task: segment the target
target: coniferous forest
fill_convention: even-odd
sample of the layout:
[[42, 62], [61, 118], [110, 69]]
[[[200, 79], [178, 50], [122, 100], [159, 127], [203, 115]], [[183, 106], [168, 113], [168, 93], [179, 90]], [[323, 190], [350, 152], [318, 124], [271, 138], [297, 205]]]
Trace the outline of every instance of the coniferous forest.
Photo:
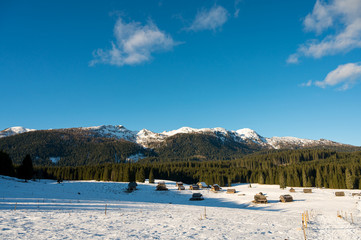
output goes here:
[[[125, 182], [134, 181], [143, 182], [147, 179], [166, 179], [188, 183], [203, 181], [210, 185], [216, 183], [222, 186], [228, 186], [234, 183], [245, 183], [278, 184], [282, 187], [290, 186], [295, 187], [317, 187], [351, 189], [361, 189], [361, 152], [338, 152], [330, 150], [288, 150], [278, 151], [273, 151], [251, 154], [235, 160], [197, 161], [160, 162], [150, 158], [138, 163], [111, 163], [96, 165], [74, 166], [34, 166], [32, 177], [38, 179], [45, 178], [61, 180], [88, 180], [111, 181], [121, 181]], [[5, 152], [0, 153], [1, 170], [0, 174], [19, 177], [25, 179], [29, 179], [29, 173], [24, 173], [25, 165], [29, 166], [29, 156], [25, 157], [21, 165], [13, 165], [9, 156]]]

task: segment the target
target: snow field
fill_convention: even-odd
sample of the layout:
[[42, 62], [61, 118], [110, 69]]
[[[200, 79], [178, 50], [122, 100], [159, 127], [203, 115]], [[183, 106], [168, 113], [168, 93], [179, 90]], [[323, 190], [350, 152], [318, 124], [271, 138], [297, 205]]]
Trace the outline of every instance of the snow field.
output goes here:
[[[335, 197], [333, 189], [313, 189], [314, 193], [310, 194], [303, 193], [301, 188], [296, 188], [296, 193], [289, 193], [288, 189], [282, 190], [276, 185], [263, 185], [253, 184], [251, 189], [248, 184], [239, 184], [232, 187], [237, 190], [237, 194], [225, 194], [226, 188], [217, 194], [208, 190], [190, 191], [178, 191], [173, 181], [166, 181], [169, 191], [159, 192], [155, 190], [156, 184], [142, 183], [138, 185], [138, 190], [131, 193], [123, 192], [128, 183], [85, 181], [71, 181], [58, 184], [54, 181], [48, 180], [24, 183], [17, 179], [0, 176], [0, 239], [162, 239], [303, 239], [303, 232], [301, 228], [301, 214], [307, 209], [311, 218], [306, 231], [308, 239], [361, 239], [361, 201], [359, 197], [351, 197], [351, 192], [361, 192], [353, 190], [345, 190], [346, 197]], [[266, 193], [269, 203], [264, 205], [256, 205], [252, 203], [253, 195], [259, 192]], [[295, 201], [290, 203], [282, 203], [278, 201], [281, 194], [291, 194]], [[193, 192], [202, 192], [205, 201], [188, 201]], [[348, 213], [348, 219], [337, 217], [337, 211], [342, 211], [344, 217]], [[351, 223], [350, 213], [355, 223]]]

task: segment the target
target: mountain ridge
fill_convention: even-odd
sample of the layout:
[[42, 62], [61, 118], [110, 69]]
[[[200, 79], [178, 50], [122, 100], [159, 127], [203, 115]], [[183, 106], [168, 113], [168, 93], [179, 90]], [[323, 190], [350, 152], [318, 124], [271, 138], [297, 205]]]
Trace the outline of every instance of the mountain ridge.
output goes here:
[[[156, 144], [160, 144], [170, 137], [179, 134], [211, 134], [217, 136], [219, 139], [224, 140], [228, 137], [233, 139], [234, 141], [242, 143], [253, 142], [264, 148], [273, 149], [282, 149], [285, 147], [292, 148], [307, 147], [311, 147], [316, 145], [323, 146], [327, 145], [338, 146], [344, 145], [348, 146], [352, 146], [354, 145], [339, 143], [334, 141], [323, 139], [316, 140], [293, 137], [288, 136], [280, 137], [263, 137], [255, 131], [249, 128], [243, 128], [236, 130], [229, 130], [220, 127], [212, 128], [201, 128], [181, 127], [181, 128], [169, 131], [165, 131], [158, 133], [145, 129], [138, 131], [133, 131], [126, 128], [122, 125], [101, 125], [99, 126], [71, 128], [57, 129], [50, 129], [47, 131], [58, 130], [75, 130], [84, 131], [99, 137], [121, 139], [135, 143], [147, 148], [151, 148]], [[0, 132], [0, 138], [12, 136], [28, 132], [41, 131], [41, 130], [32, 129], [21, 127], [11, 127]]]
[[67, 166], [71, 166], [106, 163], [133, 162], [143, 159], [147, 161], [186, 161], [191, 160], [195, 161], [228, 160], [240, 158], [246, 155], [262, 151], [277, 150], [312, 149], [325, 149], [351, 152], [361, 150], [361, 148], [324, 139], [314, 140], [291, 137], [276, 137], [268, 138], [260, 135], [252, 129], [246, 128], [235, 130], [227, 130], [223, 128], [204, 128], [198, 129], [187, 127], [183, 127], [175, 130], [158, 133], [145, 129], [138, 131], [132, 131], [121, 125], [101, 125], [102, 126], [41, 130], [29, 129], [21, 127], [8, 128], [0, 132], [0, 150], [9, 154], [15, 163], [19, 164], [26, 154], [30, 154], [36, 164], [41, 165], [53, 164]]

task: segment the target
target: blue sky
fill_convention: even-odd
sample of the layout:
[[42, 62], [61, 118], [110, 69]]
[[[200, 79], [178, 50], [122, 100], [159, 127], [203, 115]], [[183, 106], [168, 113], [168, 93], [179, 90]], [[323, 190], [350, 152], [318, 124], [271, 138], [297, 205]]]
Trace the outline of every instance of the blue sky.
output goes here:
[[169, 1], [124, 1], [1, 1], [0, 6], [0, 58], [1, 108], [0, 129], [16, 126], [39, 129], [74, 127], [110, 124], [120, 124], [132, 130], [147, 129], [158, 132], [188, 126], [196, 128], [207, 127], [222, 127], [233, 130], [248, 127], [267, 137], [276, 136], [292, 136], [314, 139], [324, 138], [360, 146], [361, 126], [361, 0], [340, 0], [320, 1], [310, 0], [288, 1], [249, 0], [233, 1]]

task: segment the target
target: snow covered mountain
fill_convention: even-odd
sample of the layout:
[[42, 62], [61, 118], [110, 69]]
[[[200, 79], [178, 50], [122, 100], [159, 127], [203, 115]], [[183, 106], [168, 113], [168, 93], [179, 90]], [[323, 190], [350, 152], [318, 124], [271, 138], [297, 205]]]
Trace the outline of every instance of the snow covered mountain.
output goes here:
[[2, 131], [0, 131], [0, 138], [5, 137], [12, 136], [14, 135], [23, 133], [33, 131], [37, 131], [34, 129], [30, 129], [22, 127], [16, 126], [18, 127], [11, 127], [6, 129]]
[[[262, 148], [267, 149], [293, 149], [322, 146], [351, 146], [324, 139], [316, 140], [305, 139], [293, 137], [273, 137], [269, 138], [261, 136], [254, 130], [247, 128], [240, 129], [235, 131], [233, 130], [227, 130], [223, 128], [203, 128], [199, 129], [187, 127], [183, 127], [175, 130], [167, 131], [160, 133], [156, 133], [146, 129], [143, 129], [139, 131], [131, 131], [121, 125], [100, 125], [102, 126], [72, 128], [89, 133], [97, 137], [121, 139], [136, 143], [147, 148], [153, 148], [161, 144], [171, 137], [181, 134], [203, 134], [215, 136], [222, 141], [231, 140], [235, 142], [246, 144], [256, 144]], [[20, 127], [13, 127], [0, 131], [0, 138], [32, 131], [36, 131], [37, 130]]]

